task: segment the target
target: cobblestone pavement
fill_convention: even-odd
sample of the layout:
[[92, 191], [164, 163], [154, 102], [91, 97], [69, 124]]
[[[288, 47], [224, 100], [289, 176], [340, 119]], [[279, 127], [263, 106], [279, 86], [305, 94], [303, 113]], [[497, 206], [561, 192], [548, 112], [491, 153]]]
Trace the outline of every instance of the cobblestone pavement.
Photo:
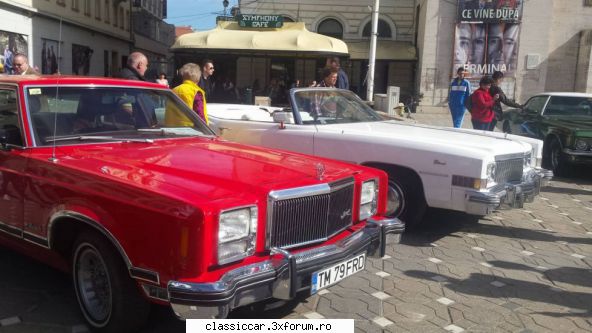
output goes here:
[[[401, 244], [390, 246], [386, 258], [370, 260], [366, 270], [314, 296], [301, 295], [298, 300], [264, 312], [261, 308], [242, 308], [231, 314], [235, 318], [354, 318], [358, 332], [459, 332], [463, 331], [504, 332], [563, 332], [592, 331], [592, 177], [571, 180], [554, 180], [535, 201], [522, 209], [497, 212], [480, 220], [457, 212], [431, 211], [422, 230], [404, 235]], [[0, 250], [0, 332], [85, 332], [86, 328], [78, 309], [68, 276], [4, 248]], [[185, 332], [184, 323], [176, 320], [167, 308], [155, 307], [145, 332]]]

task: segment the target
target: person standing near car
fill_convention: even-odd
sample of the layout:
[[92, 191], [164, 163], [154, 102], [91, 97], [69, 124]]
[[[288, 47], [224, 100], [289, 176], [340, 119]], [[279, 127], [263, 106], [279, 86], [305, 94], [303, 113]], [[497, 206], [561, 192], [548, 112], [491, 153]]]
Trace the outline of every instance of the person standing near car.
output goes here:
[[[194, 63], [187, 63], [180, 68], [179, 73], [184, 81], [180, 85], [172, 89], [174, 93], [178, 96], [201, 118], [208, 124], [208, 118], [206, 104], [206, 94], [203, 89], [198, 86], [201, 76], [200, 66]], [[165, 124], [168, 126], [193, 126], [193, 122], [178, 111], [166, 109], [165, 116]]]
[[448, 99], [448, 103], [450, 110], [454, 127], [458, 128], [462, 127], [465, 111], [466, 113], [465, 100], [470, 98], [471, 90], [471, 86], [469, 81], [465, 79], [466, 72], [464, 67], [459, 67], [457, 71], [457, 77], [452, 81], [450, 86]]
[[502, 121], [503, 117], [502, 103], [508, 106], [516, 108], [522, 108], [522, 105], [517, 103], [513, 100], [507, 98], [500, 86], [503, 80], [504, 74], [500, 71], [495, 71], [492, 76], [493, 82], [489, 91], [490, 95], [493, 96], [497, 95], [500, 97], [495, 102], [493, 109], [495, 116], [492, 121], [490, 130], [493, 131], [498, 121]]
[[499, 99], [499, 95], [491, 96], [489, 92], [492, 85], [493, 81], [488, 75], [481, 78], [479, 83], [480, 87], [470, 96], [471, 100], [471, 108], [470, 112], [472, 117], [471, 121], [474, 129], [483, 130], [491, 130], [491, 123], [495, 115], [493, 109], [495, 102]]

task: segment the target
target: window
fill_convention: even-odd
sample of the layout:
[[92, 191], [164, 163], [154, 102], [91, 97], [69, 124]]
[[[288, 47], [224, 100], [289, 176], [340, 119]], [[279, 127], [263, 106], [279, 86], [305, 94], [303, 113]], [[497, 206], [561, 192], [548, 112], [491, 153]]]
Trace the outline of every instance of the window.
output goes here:
[[[378, 38], [392, 38], [392, 35], [391, 28], [387, 22], [381, 19], [379, 19], [377, 28]], [[363, 37], [370, 37], [372, 26], [372, 22], [370, 21], [364, 26], [363, 33]]]
[[111, 22], [110, 21], [110, 0], [105, 0], [105, 15], [104, 21], [107, 23]]
[[119, 20], [119, 13], [118, 6], [117, 6], [114, 1], [113, 6], [113, 26], [116, 27], [118, 26]]
[[540, 114], [548, 99], [548, 96], [535, 96], [528, 101], [524, 109], [526, 112], [531, 113], [535, 113]]
[[125, 29], [126, 31], [130, 31], [130, 14], [129, 10], [126, 9], [125, 12]]
[[19, 146], [23, 146], [20, 122], [19, 120], [17, 100], [15, 91], [10, 89], [0, 89], [0, 112], [2, 113], [2, 117], [0, 117], [0, 129], [3, 130], [7, 139], [7, 143]]
[[71, 8], [73, 11], [77, 11], [78, 13], [79, 9], [79, 0], [71, 0]]
[[101, 1], [103, 0], [95, 0], [95, 18], [98, 20], [102, 19], [101, 18]]
[[91, 0], [84, 0], [84, 13], [86, 16], [90, 16], [91, 14]]
[[57, 0], [56, 3], [61, 6], [65, 6], [64, 7], [66, 6], [65, 1], [66, 0]]
[[119, 27], [122, 29], [124, 29], [124, 25], [125, 19], [124, 14], [124, 10], [121, 6], [119, 9]]
[[325, 19], [318, 25], [317, 32], [324, 35], [336, 38], [342, 39], [343, 37], [343, 28], [341, 24], [341, 23], [334, 19]]
[[286, 22], [295, 22], [292, 18], [287, 16], [283, 16], [283, 21]]

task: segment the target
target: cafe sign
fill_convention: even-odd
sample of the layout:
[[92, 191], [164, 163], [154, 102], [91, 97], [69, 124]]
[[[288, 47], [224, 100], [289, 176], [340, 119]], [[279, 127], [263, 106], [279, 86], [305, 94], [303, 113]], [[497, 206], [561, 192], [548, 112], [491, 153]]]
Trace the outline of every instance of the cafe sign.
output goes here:
[[240, 27], [257, 28], [281, 28], [283, 25], [283, 16], [279, 15], [260, 15], [244, 14], [240, 14], [238, 20]]

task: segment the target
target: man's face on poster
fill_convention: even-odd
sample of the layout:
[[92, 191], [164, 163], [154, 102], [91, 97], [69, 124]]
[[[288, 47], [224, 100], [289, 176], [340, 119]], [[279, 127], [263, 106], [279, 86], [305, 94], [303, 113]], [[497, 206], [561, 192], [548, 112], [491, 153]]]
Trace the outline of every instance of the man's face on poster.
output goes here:
[[504, 36], [503, 28], [503, 24], [489, 24], [488, 41], [488, 48], [487, 46], [488, 54], [487, 58], [489, 64], [504, 64], [503, 50]]
[[519, 28], [519, 24], [507, 24], [504, 32], [503, 49], [503, 56], [505, 64], [509, 64], [513, 63], [513, 57], [516, 50]]
[[458, 35], [456, 40], [455, 51], [454, 64], [465, 64], [469, 62], [469, 57], [471, 53], [471, 26], [468, 24], [460, 24], [458, 28]]
[[472, 51], [471, 63], [476, 64], [482, 64], [483, 62], [485, 51], [485, 40], [486, 42], [485, 35], [485, 30], [484, 25], [480, 24], [473, 25], [472, 40]]

